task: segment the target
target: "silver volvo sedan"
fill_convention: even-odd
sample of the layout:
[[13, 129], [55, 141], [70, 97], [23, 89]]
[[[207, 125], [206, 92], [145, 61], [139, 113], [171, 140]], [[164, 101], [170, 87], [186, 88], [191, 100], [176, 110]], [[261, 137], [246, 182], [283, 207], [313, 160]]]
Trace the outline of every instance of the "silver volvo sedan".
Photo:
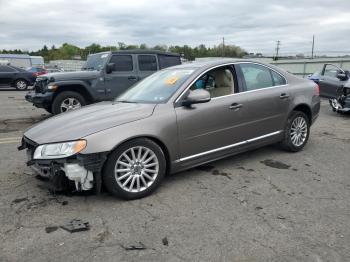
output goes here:
[[63, 190], [74, 185], [77, 191], [94, 189], [98, 193], [103, 185], [114, 196], [126, 199], [137, 199], [151, 194], [160, 184], [165, 174], [177, 172], [218, 159], [269, 144], [278, 143], [285, 149], [292, 152], [300, 151], [308, 141], [311, 126], [317, 118], [320, 109], [319, 88], [314, 82], [302, 79], [273, 66], [246, 60], [221, 59], [215, 61], [184, 64], [159, 71], [143, 80], [114, 100], [91, 105], [75, 111], [64, 113], [46, 120], [32, 127], [25, 132], [20, 149], [27, 149], [28, 163], [39, 174], [50, 178], [56, 190]]

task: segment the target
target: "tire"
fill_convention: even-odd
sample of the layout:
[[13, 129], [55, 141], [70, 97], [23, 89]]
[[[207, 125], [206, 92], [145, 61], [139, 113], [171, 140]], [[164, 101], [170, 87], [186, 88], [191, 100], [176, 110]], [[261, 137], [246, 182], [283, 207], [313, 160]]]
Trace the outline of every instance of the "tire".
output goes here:
[[[139, 138], [127, 142], [121, 145], [110, 154], [104, 167], [102, 177], [105, 188], [113, 195], [123, 199], [130, 200], [142, 198], [151, 194], [160, 184], [163, 179], [166, 172], [166, 160], [162, 150], [158, 144], [149, 139]], [[128, 160], [134, 160], [134, 164], [133, 162]], [[134, 155], [132, 152], [133, 149]]]
[[26, 80], [22, 79], [17, 79], [14, 84], [16, 89], [19, 90], [27, 90], [28, 86], [28, 82]]
[[[85, 105], [86, 105], [86, 101], [82, 95], [76, 92], [72, 91], [64, 91], [60, 93], [59, 93], [54, 99], [52, 106], [52, 113], [56, 115], [65, 112], [75, 110]], [[66, 106], [66, 110], [64, 110], [64, 106]]]
[[281, 143], [282, 148], [287, 151], [293, 152], [297, 152], [303, 149], [307, 142], [309, 137], [310, 131], [310, 121], [306, 114], [300, 111], [292, 111], [287, 121], [285, 130], [284, 135], [284, 139]]

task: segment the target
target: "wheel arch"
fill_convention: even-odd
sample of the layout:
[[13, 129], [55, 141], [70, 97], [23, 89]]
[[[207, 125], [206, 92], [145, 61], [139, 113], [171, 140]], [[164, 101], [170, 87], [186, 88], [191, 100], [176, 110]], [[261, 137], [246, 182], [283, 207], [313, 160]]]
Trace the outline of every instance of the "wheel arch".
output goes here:
[[85, 85], [78, 83], [68, 83], [66, 84], [58, 84], [58, 88], [56, 92], [54, 92], [53, 100], [54, 99], [57, 97], [58, 93], [59, 94], [66, 91], [71, 91], [76, 92], [83, 96], [86, 100], [87, 103], [92, 103], [94, 99], [93, 98], [92, 94], [88, 91]]
[[[138, 136], [134, 136], [122, 141], [113, 147], [107, 155], [107, 159], [111, 153], [119, 147], [124, 144], [133, 140], [143, 138], [148, 139], [152, 141], [158, 145], [162, 150], [164, 154], [166, 161], [166, 174], [169, 174], [171, 170], [171, 163], [170, 154], [168, 149], [164, 142], [160, 139], [156, 137], [149, 135], [142, 135]], [[105, 161], [104, 165], [106, 163]]]
[[295, 106], [292, 111], [299, 111], [305, 113], [308, 118], [310, 124], [311, 126], [312, 120], [312, 112], [310, 106], [309, 106], [306, 104], [300, 104], [296, 106]]

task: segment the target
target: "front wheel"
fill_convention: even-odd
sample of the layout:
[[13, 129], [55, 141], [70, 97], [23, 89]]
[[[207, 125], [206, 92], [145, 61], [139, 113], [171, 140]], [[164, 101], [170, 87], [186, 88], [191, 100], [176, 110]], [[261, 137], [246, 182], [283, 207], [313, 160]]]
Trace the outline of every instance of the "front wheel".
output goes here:
[[103, 173], [103, 182], [107, 190], [114, 195], [121, 198], [130, 200], [144, 197], [152, 193], [160, 184], [166, 172], [166, 160], [163, 152], [159, 145], [151, 140], [143, 138], [139, 138], [125, 143], [112, 152], [107, 161]]
[[76, 92], [72, 91], [64, 91], [60, 93], [55, 97], [55, 98], [52, 105], [52, 113], [54, 114], [58, 114], [78, 109], [85, 105], [86, 105], [86, 101], [82, 95]]
[[283, 149], [293, 152], [297, 152], [301, 150], [306, 144], [308, 140], [310, 131], [310, 121], [306, 115], [306, 114], [300, 111], [293, 111], [287, 121], [284, 139], [281, 143]]

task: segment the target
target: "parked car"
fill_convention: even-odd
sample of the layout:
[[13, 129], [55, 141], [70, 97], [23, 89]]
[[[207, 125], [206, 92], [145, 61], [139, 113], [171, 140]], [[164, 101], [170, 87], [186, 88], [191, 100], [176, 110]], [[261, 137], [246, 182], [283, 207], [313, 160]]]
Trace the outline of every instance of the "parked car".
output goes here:
[[171, 53], [157, 51], [135, 50], [126, 50], [128, 51], [106, 52], [90, 55], [82, 71], [76, 72], [52, 73], [39, 77], [36, 82], [33, 90], [26, 95], [26, 100], [32, 103], [37, 107], [44, 108], [49, 112], [55, 114], [77, 109], [85, 105], [105, 100], [111, 100], [126, 90], [140, 80], [160, 69], [180, 64], [180, 55]]
[[26, 69], [27, 71], [32, 73], [33, 75], [37, 77], [38, 76], [43, 75], [49, 72], [44, 68], [42, 67], [30, 67]]
[[25, 132], [20, 149], [27, 149], [29, 160], [28, 164], [41, 175], [51, 177], [55, 187], [61, 189], [68, 181], [73, 182], [77, 190], [89, 190], [93, 188], [98, 192], [102, 182], [109, 192], [116, 196], [127, 199], [134, 199], [147, 196], [159, 186], [165, 174], [178, 172], [208, 162], [269, 144], [280, 143], [283, 148], [293, 152], [299, 151], [307, 144], [311, 126], [318, 116], [320, 108], [319, 87], [311, 81], [299, 78], [276, 67], [256, 62], [240, 60], [223, 60], [209, 62], [185, 64], [162, 70], [146, 78], [112, 101], [103, 102], [45, 120]]
[[0, 65], [0, 86], [5, 87], [3, 86], [7, 87], [9, 86], [14, 87], [19, 90], [25, 90], [30, 86], [34, 84], [36, 77], [34, 74], [23, 69], [8, 65]]
[[340, 95], [339, 92], [340, 88], [346, 84], [350, 77], [349, 71], [341, 69], [341, 68], [335, 65], [331, 64], [324, 64], [323, 68], [321, 72], [317, 72], [309, 76], [308, 78], [318, 84], [320, 88], [320, 95], [325, 97], [336, 98]]

